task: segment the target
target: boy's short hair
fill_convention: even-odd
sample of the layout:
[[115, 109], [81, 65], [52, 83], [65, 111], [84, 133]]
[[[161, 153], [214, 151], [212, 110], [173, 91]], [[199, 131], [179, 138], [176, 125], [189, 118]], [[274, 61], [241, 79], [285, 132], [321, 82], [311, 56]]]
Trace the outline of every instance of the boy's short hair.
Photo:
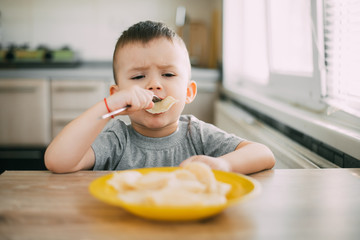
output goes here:
[[133, 25], [122, 33], [116, 44], [115, 49], [113, 55], [113, 73], [115, 82], [117, 85], [116, 74], [115, 69], [116, 55], [119, 49], [120, 49], [127, 44], [139, 42], [145, 44], [155, 39], [162, 38], [166, 38], [170, 41], [177, 40], [184, 48], [188, 55], [186, 46], [183, 40], [176, 33], [176, 32], [171, 29], [165, 24], [160, 22], [148, 21], [143, 21]]

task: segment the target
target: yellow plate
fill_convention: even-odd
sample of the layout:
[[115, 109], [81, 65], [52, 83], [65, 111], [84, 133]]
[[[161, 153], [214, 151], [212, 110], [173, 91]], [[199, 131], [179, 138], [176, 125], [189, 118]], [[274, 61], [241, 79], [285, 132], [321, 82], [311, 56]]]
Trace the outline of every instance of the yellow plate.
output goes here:
[[[234, 204], [247, 199], [256, 195], [260, 192], [260, 186], [258, 182], [249, 177], [239, 174], [213, 170], [216, 180], [230, 184], [232, 187], [230, 192], [226, 196], [228, 200], [226, 204], [211, 206], [201, 206], [197, 205], [176, 207], [172, 206], [154, 206], [134, 204], [130, 204], [120, 200], [117, 196], [118, 194], [116, 190], [106, 182], [114, 175], [110, 174], [98, 178], [91, 182], [89, 189], [90, 193], [95, 197], [104, 202], [112, 205], [119, 206], [136, 215], [141, 217], [154, 220], [171, 221], [184, 221], [197, 220], [213, 216], [219, 213], [226, 208]], [[158, 168], [154, 168], [132, 169], [144, 174], [154, 171], [163, 171], [168, 172], [180, 169], [179, 167], [162, 167]]]

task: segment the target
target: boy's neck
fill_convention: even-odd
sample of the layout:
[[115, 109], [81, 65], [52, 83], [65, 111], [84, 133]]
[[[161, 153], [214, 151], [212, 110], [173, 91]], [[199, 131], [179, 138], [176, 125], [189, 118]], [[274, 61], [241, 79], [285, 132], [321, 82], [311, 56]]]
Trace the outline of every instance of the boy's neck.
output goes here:
[[176, 131], [177, 131], [178, 127], [178, 120], [177, 122], [167, 126], [157, 129], [150, 129], [146, 127], [132, 122], [132, 126], [135, 131], [144, 136], [149, 137], [156, 138], [165, 137], [170, 135]]

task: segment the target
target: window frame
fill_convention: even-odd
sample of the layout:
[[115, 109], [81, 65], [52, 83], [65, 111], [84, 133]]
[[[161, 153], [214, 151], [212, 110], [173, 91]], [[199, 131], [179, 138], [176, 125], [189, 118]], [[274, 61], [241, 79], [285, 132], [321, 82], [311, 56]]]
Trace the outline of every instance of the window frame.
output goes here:
[[[231, 37], [230, 43], [227, 36], [229, 24], [233, 26], [234, 22], [241, 21], [241, 17], [227, 19], [226, 12], [224, 15], [224, 55], [223, 59], [224, 75], [224, 84], [225, 88], [234, 89], [239, 87], [245, 87], [263, 94], [280, 99], [287, 102], [305, 107], [315, 111], [325, 111], [327, 105], [322, 101], [325, 91], [322, 87], [325, 75], [325, 68], [323, 62], [323, 47], [318, 46], [323, 46], [322, 9], [322, 0], [310, 1], [311, 7], [311, 20], [313, 24], [311, 37], [313, 60], [313, 70], [312, 74], [300, 73], [290, 73], [275, 71], [271, 69], [270, 56], [271, 52], [269, 46], [270, 34], [269, 24], [265, 25], [266, 29], [267, 43], [267, 58], [269, 73], [267, 84], [260, 84], [258, 80], [251, 77], [243, 75], [234, 64], [234, 62], [227, 61], [229, 54], [235, 54], [241, 50], [241, 46], [234, 49], [234, 42], [238, 41], [241, 45], [241, 37]], [[238, 7], [242, 7], [242, 1], [224, 0], [224, 11], [233, 11]], [[269, 2], [264, 1], [266, 13], [265, 21], [269, 21]], [[236, 34], [240, 36], [242, 32], [234, 27], [231, 27], [232, 35]], [[228, 50], [228, 46], [232, 46], [231, 49]], [[236, 57], [231, 57], [229, 58], [236, 59]]]

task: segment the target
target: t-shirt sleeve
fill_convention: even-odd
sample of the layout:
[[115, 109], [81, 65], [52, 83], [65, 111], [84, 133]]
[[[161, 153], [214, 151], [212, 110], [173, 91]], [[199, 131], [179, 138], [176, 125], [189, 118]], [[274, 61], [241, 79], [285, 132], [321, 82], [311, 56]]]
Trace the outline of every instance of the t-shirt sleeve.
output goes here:
[[239, 137], [233, 134], [230, 134], [211, 124], [206, 123], [200, 120], [195, 119], [195, 125], [198, 129], [199, 134], [196, 134], [198, 139], [196, 141], [202, 142], [204, 155], [215, 157], [219, 157], [235, 150], [238, 145], [245, 139]]
[[115, 121], [104, 129], [97, 137], [93, 143], [92, 146], [95, 156], [95, 162], [93, 170], [111, 170], [116, 169], [117, 164], [118, 165], [121, 158], [124, 142], [125, 137], [120, 136], [124, 136], [122, 124]]

